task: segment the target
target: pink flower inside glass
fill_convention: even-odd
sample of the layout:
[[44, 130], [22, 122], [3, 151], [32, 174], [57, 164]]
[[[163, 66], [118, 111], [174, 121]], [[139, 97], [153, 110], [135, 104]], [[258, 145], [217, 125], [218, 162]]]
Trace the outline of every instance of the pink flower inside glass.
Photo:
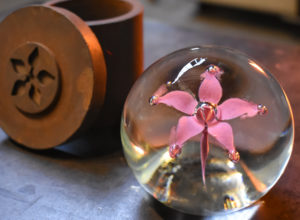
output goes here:
[[219, 104], [223, 92], [219, 80], [224, 71], [215, 65], [211, 65], [199, 76], [202, 81], [198, 90], [198, 101], [195, 97], [195, 95], [188, 92], [179, 90], [168, 92], [167, 88], [170, 82], [161, 86], [150, 99], [150, 105], [164, 104], [173, 108], [185, 114], [179, 118], [177, 125], [172, 128], [170, 132], [170, 140], [169, 153], [170, 157], [174, 158], [178, 157], [182, 150], [184, 143], [193, 137], [200, 134], [201, 135], [200, 142], [202, 177], [204, 184], [205, 182], [205, 167], [206, 161], [209, 151], [208, 135], [212, 136], [219, 144], [222, 148], [228, 152], [229, 159], [235, 162], [239, 162], [240, 156], [234, 145], [234, 140], [233, 131], [231, 125], [225, 121], [239, 117], [243, 119], [256, 116], [258, 114], [262, 115], [267, 113], [267, 108], [261, 104], [257, 104], [238, 98], [230, 98]]

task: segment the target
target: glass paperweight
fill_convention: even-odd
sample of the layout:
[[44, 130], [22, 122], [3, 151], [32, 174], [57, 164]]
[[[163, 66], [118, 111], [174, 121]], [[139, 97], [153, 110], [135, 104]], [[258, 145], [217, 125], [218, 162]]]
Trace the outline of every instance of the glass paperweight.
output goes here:
[[250, 205], [267, 193], [283, 173], [292, 152], [294, 133], [293, 117], [288, 100], [283, 90], [271, 74], [253, 60], [241, 53], [228, 48], [212, 47], [193, 47], [177, 51], [164, 57], [149, 67], [133, 86], [128, 96], [124, 107], [121, 124], [121, 135], [125, 156], [139, 183], [156, 199], [170, 207], [186, 213], [198, 215], [210, 215], [230, 212], [241, 209]]

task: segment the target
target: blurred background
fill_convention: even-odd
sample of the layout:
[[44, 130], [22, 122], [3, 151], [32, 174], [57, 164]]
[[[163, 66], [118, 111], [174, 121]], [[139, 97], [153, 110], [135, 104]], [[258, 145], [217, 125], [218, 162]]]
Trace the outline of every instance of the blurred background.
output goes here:
[[300, 21], [300, 0], [263, 0], [265, 1], [257, 0], [141, 0], [145, 7], [145, 17], [148, 18], [158, 20], [176, 25], [188, 27], [195, 29], [219, 32], [223, 34], [231, 34], [243, 35], [247, 37], [256, 37], [274, 41], [284, 41], [288, 43], [299, 43]]
[[[220, 32], [231, 35], [234, 34], [254, 38], [264, 39], [268, 41], [276, 41], [299, 44], [300, 34], [300, 1], [298, 0], [243, 0], [140, 0], [145, 7], [144, 18], [178, 26], [207, 31]], [[48, 0], [0, 0], [0, 19], [2, 19], [10, 12], [17, 8], [31, 4], [36, 4], [45, 2]]]

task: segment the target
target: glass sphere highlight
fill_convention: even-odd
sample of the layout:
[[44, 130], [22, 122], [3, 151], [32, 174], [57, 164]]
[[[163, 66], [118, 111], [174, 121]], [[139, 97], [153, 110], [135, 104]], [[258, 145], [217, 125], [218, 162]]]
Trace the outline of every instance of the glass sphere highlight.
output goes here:
[[149, 67], [133, 86], [128, 96], [124, 107], [121, 124], [121, 135], [124, 152], [128, 163], [140, 184], [156, 199], [170, 207], [186, 213], [198, 215], [209, 215], [226, 213], [241, 209], [250, 205], [266, 194], [277, 181], [283, 172], [289, 160], [292, 151], [294, 136], [294, 128], [292, 112], [287, 98], [283, 90], [271, 74], [252, 59], [241, 53], [227, 48], [208, 46], [187, 48], [177, 51], [164, 57]]

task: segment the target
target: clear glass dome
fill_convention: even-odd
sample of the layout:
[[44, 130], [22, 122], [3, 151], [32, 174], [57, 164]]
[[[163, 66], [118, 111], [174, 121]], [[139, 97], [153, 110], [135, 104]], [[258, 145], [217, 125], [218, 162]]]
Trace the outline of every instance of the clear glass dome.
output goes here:
[[248, 206], [263, 196], [276, 182], [284, 171], [292, 151], [294, 135], [293, 117], [289, 103], [283, 90], [273, 76], [253, 60], [241, 53], [230, 49], [212, 47], [193, 47], [177, 51], [164, 57], [149, 67], [133, 86], [128, 96], [124, 107], [121, 124], [121, 133], [124, 152], [129, 165], [140, 183], [153, 197], [168, 206], [189, 214], [208, 215], [234, 211]]

